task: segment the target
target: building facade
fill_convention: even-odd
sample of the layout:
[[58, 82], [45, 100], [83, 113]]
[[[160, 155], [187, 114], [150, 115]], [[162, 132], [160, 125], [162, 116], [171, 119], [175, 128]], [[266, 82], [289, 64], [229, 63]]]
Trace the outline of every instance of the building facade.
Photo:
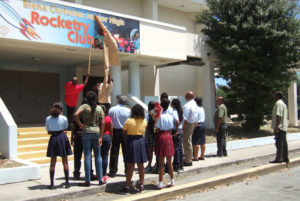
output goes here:
[[[186, 91], [190, 90], [194, 91], [195, 95], [203, 97], [207, 123], [208, 127], [213, 128], [212, 120], [215, 107], [214, 62], [213, 53], [206, 43], [206, 39], [201, 32], [201, 26], [195, 22], [195, 16], [206, 6], [204, 0], [71, 0], [61, 1], [53, 0], [0, 0], [0, 95], [11, 112], [17, 123], [28, 123], [43, 122], [53, 101], [64, 100], [64, 84], [76, 75], [82, 83], [87, 71], [91, 41], [95, 42], [91, 50], [91, 79], [88, 87], [103, 79], [103, 50], [95, 45], [99, 43], [97, 35], [98, 28], [92, 16], [97, 15], [119, 43], [120, 66], [114, 66], [110, 68], [111, 75], [114, 80], [114, 88], [112, 94], [114, 104], [116, 102], [115, 95], [130, 94], [142, 99], [147, 96], [159, 96], [162, 92], [166, 92], [171, 96], [184, 96]], [[81, 97], [77, 103], [81, 102]]]

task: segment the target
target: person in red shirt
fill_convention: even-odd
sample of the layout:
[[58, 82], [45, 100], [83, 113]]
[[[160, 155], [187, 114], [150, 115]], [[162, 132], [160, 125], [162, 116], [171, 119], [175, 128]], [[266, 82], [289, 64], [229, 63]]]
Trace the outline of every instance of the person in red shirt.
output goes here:
[[103, 180], [105, 181], [109, 178], [107, 175], [108, 157], [109, 151], [111, 147], [111, 145], [113, 134], [113, 125], [112, 120], [108, 114], [106, 107], [103, 105], [101, 105], [102, 108], [105, 114], [105, 126], [102, 140], [101, 153], [102, 158], [103, 174]]
[[87, 74], [87, 75], [83, 84], [78, 84], [78, 79], [77, 77], [73, 77], [71, 81], [67, 82], [65, 86], [65, 101], [67, 108], [67, 115], [69, 126], [68, 130], [70, 130], [72, 128], [73, 118], [78, 99], [79, 94], [87, 84], [90, 74]]

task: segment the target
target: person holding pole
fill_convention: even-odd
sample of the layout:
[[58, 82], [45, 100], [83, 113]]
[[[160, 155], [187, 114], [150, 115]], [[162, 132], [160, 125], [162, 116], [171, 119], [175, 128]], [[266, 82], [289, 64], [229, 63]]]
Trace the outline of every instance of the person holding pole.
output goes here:
[[86, 86], [87, 85], [90, 74], [91, 73], [87, 73], [85, 80], [83, 84], [78, 84], [78, 79], [77, 77], [73, 77], [71, 81], [67, 82], [65, 86], [65, 101], [67, 108], [67, 113], [68, 123], [69, 125], [68, 130], [71, 130], [74, 119], [73, 118], [78, 99], [79, 94]]

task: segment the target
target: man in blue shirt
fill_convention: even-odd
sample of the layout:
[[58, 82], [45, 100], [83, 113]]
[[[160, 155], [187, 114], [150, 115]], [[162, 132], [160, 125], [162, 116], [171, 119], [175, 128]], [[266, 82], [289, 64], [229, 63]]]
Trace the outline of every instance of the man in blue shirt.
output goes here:
[[[127, 97], [125, 96], [116, 97], [118, 98], [118, 105], [115, 106], [110, 109], [108, 114], [112, 120], [113, 124], [113, 134], [111, 151], [110, 156], [109, 171], [110, 169], [109, 176], [114, 178], [118, 170], [118, 158], [119, 154], [120, 144], [122, 145], [123, 158], [123, 162], [124, 160], [125, 152], [125, 134], [123, 134], [122, 130], [125, 122], [130, 116], [130, 109], [129, 109], [125, 106], [127, 103]], [[124, 162], [125, 168], [125, 174], [126, 172], [126, 166], [125, 162]]]

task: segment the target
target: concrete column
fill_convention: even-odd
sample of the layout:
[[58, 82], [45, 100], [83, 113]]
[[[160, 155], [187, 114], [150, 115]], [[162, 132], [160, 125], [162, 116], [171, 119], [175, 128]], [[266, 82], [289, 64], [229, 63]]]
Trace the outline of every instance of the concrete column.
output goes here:
[[121, 66], [114, 66], [110, 67], [110, 74], [113, 80], [113, 84], [114, 84], [111, 96], [112, 104], [112, 105], [116, 105], [117, 101], [116, 100], [116, 96], [118, 95], [122, 95], [122, 81], [121, 70]]
[[137, 61], [130, 61], [129, 64], [128, 75], [129, 73], [129, 93], [132, 95], [138, 97], [136, 98], [140, 98], [140, 71], [139, 62]]
[[203, 85], [202, 83], [203, 89], [203, 104], [205, 111], [206, 116], [206, 120], [205, 120], [207, 128], [214, 128], [213, 117], [214, 117], [215, 107], [215, 98], [216, 100], [214, 88], [215, 87], [214, 78], [214, 69], [213, 62], [208, 59], [204, 61], [205, 63], [203, 71]]
[[143, 0], [142, 5], [142, 13], [144, 18], [147, 18], [153, 20], [158, 20], [158, 4], [156, 0]]
[[153, 68], [154, 68], [154, 96], [160, 96], [160, 83], [159, 76], [160, 78], [159, 73], [159, 67], [158, 69], [155, 65]]
[[297, 96], [297, 81], [293, 81], [290, 85], [289, 89], [288, 90], [288, 104], [289, 122], [289, 126], [298, 126], [298, 113]]

